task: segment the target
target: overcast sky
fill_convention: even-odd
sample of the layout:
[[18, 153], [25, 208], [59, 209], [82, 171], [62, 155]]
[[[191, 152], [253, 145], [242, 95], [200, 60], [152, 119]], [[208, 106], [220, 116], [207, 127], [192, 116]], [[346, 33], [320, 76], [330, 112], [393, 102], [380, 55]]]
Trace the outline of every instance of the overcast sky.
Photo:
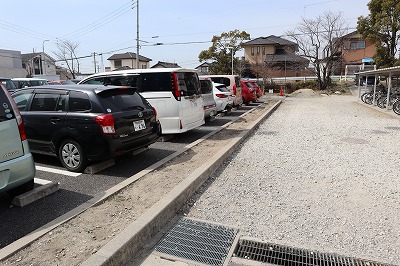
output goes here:
[[[199, 65], [198, 56], [201, 51], [210, 48], [212, 36], [237, 29], [248, 32], [252, 39], [263, 36], [276, 35], [284, 35], [287, 30], [294, 29], [302, 17], [313, 18], [322, 15], [325, 11], [342, 12], [345, 20], [351, 28], [355, 28], [358, 16], [368, 16], [367, 0], [248, 0], [244, 1], [234, 0], [139, 0], [139, 37], [141, 41], [140, 54], [151, 59], [150, 66], [160, 61], [175, 62], [184, 67], [194, 68]], [[136, 34], [137, 30], [136, 17], [136, 0], [38, 0], [34, 1], [20, 0], [5, 1], [1, 3], [0, 31], [1, 35], [0, 49], [15, 50], [25, 53], [42, 51], [44, 43], [45, 52], [55, 59], [56, 44], [58, 40], [67, 40], [79, 44], [77, 51], [78, 56], [88, 56], [95, 52], [104, 54], [103, 58], [96, 57], [97, 64], [103, 63], [108, 66], [107, 58], [115, 53], [136, 52]], [[86, 73], [94, 72], [93, 58], [81, 60], [81, 72]], [[160, 42], [164, 45], [153, 45]]]

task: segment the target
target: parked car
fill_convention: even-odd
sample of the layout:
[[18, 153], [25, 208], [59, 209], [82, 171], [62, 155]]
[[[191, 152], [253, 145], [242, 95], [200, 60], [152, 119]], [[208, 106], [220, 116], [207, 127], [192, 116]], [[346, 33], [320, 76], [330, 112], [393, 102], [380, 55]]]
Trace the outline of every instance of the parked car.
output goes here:
[[233, 106], [233, 100], [231, 91], [227, 88], [225, 84], [217, 83], [213, 82], [213, 89], [214, 99], [216, 103], [217, 108], [217, 112], [230, 112]]
[[32, 154], [31, 154], [26, 136], [22, 118], [14, 101], [4, 85], [0, 84], [0, 99], [1, 103], [0, 114], [0, 171], [1, 175], [0, 182], [0, 192], [6, 191], [13, 196], [32, 190], [34, 186], [35, 166]]
[[18, 89], [35, 86], [48, 85], [48, 81], [46, 79], [34, 78], [13, 78], [12, 80], [17, 88]]
[[48, 81], [48, 84], [51, 85], [62, 85], [73, 84], [77, 84], [71, 80], [51, 80], [53, 81]]
[[259, 98], [263, 95], [263, 91], [261, 87], [261, 86], [258, 85], [256, 81], [250, 80], [249, 81], [253, 86], [256, 90], [257, 99], [258, 98]]
[[257, 101], [257, 98], [256, 89], [250, 81], [245, 80], [241, 80], [242, 92], [243, 103], [246, 104], [247, 104], [253, 101]]
[[203, 125], [205, 122], [204, 118], [203, 103], [201, 96], [200, 82], [196, 70], [192, 69], [176, 68], [156, 68], [152, 69], [136, 69], [124, 70], [100, 73], [92, 75], [79, 82], [79, 84], [121, 85], [135, 87], [140, 94], [156, 109], [161, 124], [162, 134], [173, 134], [182, 133]]
[[13, 79], [8, 78], [0, 77], [0, 83], [11, 93], [13, 93], [17, 88], [12, 80]]
[[206, 77], [200, 77], [201, 91], [201, 95], [203, 99], [204, 116], [205, 118], [209, 118], [214, 116], [217, 114], [217, 110], [216, 103], [214, 99], [213, 88], [213, 83], [211, 79]]
[[240, 106], [243, 102], [242, 94], [242, 90], [240, 82], [240, 79], [238, 75], [206, 75], [203, 77], [209, 77], [213, 80], [211, 81], [218, 83], [223, 84], [231, 91], [233, 100], [233, 106], [236, 107], [240, 107]]
[[52, 85], [27, 88], [19, 90], [12, 95], [21, 111], [30, 147], [32, 152], [56, 156], [60, 159], [63, 166], [70, 171], [79, 172], [85, 169], [87, 162], [104, 160], [122, 154], [148, 146], [156, 141], [160, 134], [160, 125], [157, 119], [155, 109], [141, 96], [137, 93], [135, 88], [125, 87], [108, 87], [101, 85], [78, 85]]

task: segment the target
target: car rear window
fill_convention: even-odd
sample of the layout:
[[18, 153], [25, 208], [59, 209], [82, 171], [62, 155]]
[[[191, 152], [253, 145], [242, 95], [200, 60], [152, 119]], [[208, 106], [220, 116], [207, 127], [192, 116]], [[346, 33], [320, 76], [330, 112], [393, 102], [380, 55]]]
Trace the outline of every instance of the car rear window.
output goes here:
[[4, 90], [4, 87], [0, 86], [0, 99], [1, 103], [0, 112], [0, 122], [6, 121], [9, 120], [16, 118], [15, 117], [14, 111], [11, 103], [9, 99]]
[[179, 72], [175, 73], [177, 74], [179, 89], [181, 92], [183, 96], [190, 96], [194, 95], [201, 94], [201, 91], [199, 79], [196, 73], [190, 72]]
[[142, 97], [137, 93], [135, 89], [123, 88], [125, 89], [117, 89], [105, 90], [99, 93], [98, 95], [103, 106], [109, 112], [115, 112], [133, 109], [145, 106]]
[[217, 88], [217, 89], [222, 92], [230, 92], [230, 90], [224, 86], [220, 85], [215, 87]]
[[216, 83], [219, 83], [227, 85], [225, 86], [230, 86], [230, 79], [225, 77], [211, 77], [212, 81]]
[[211, 93], [212, 91], [212, 82], [209, 80], [200, 80], [201, 88], [201, 92], [204, 94]]

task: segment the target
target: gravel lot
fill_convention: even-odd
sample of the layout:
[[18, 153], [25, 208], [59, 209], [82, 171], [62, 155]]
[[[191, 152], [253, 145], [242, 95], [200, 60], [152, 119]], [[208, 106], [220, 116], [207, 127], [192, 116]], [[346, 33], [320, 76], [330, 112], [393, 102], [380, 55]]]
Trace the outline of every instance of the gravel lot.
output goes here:
[[355, 97], [342, 95], [324, 96], [303, 92], [286, 99], [274, 114], [262, 123], [256, 133], [245, 142], [241, 147], [212, 177], [209, 181], [191, 200], [193, 206], [182, 211], [189, 217], [196, 218], [238, 227], [241, 235], [273, 243], [372, 260], [381, 262], [398, 264], [400, 260], [400, 185], [398, 172], [400, 153], [398, 148], [400, 128], [400, 119], [357, 103]]

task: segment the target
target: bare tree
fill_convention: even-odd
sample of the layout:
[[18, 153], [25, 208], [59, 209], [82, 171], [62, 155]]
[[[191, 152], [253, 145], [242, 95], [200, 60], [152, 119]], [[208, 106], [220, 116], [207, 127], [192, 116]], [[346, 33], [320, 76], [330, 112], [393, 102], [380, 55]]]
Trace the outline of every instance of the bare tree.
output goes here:
[[66, 65], [68, 70], [71, 74], [73, 79], [77, 78], [76, 77], [76, 74], [80, 72], [79, 68], [80, 66], [78, 58], [76, 55], [77, 47], [78, 49], [79, 44], [71, 42], [72, 41], [58, 41], [57, 44], [57, 51], [53, 51], [54, 55], [55, 54], [59, 61], [65, 62]]
[[298, 27], [286, 34], [298, 44], [299, 51], [299, 55], [309, 59], [314, 68], [320, 90], [324, 90], [328, 88], [331, 83], [331, 77], [338, 61], [340, 60], [340, 54], [343, 44], [343, 40], [341, 37], [347, 33], [348, 28], [345, 24], [342, 13], [325, 12], [322, 16], [320, 16], [315, 19], [310, 19], [302, 18], [302, 20]]

